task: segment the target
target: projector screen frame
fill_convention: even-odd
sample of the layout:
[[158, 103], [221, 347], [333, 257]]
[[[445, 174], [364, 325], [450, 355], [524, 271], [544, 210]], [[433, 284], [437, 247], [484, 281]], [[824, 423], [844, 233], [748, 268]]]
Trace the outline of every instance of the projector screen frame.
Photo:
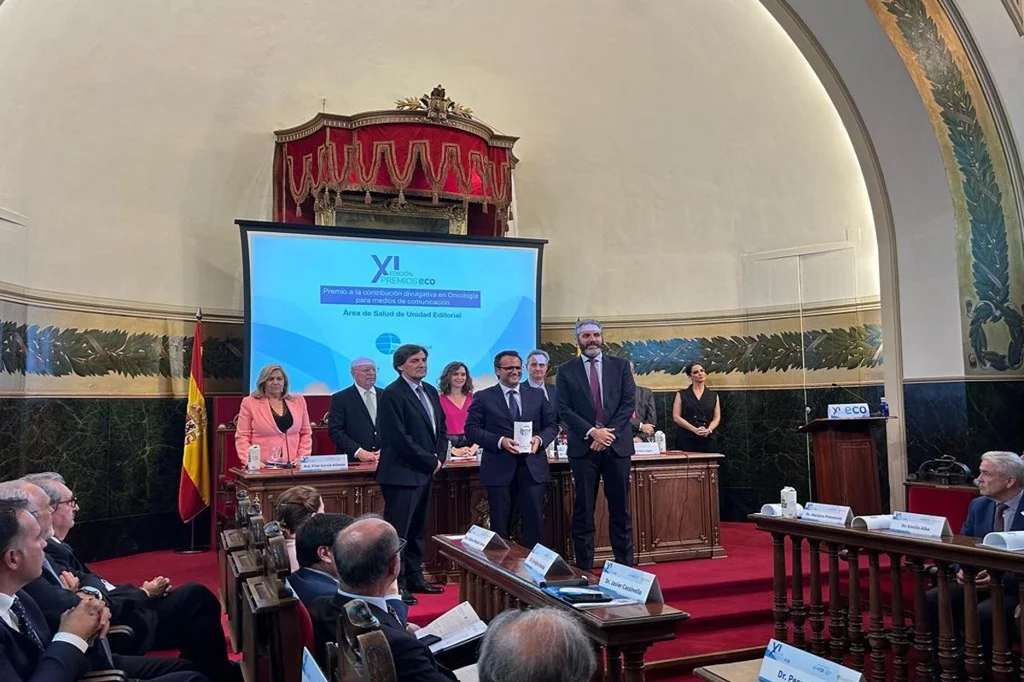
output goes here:
[[251, 384], [250, 370], [251, 336], [249, 233], [293, 232], [297, 235], [326, 236], [339, 236], [382, 240], [432, 242], [465, 245], [498, 246], [511, 246], [535, 248], [537, 252], [536, 271], [536, 318], [537, 322], [533, 348], [540, 347], [542, 295], [542, 280], [544, 247], [549, 241], [545, 239], [510, 237], [489, 237], [454, 234], [424, 233], [395, 230], [372, 229], [264, 221], [244, 219], [236, 219], [235, 224], [239, 227], [242, 251], [244, 344], [243, 349], [243, 393], [247, 395]]

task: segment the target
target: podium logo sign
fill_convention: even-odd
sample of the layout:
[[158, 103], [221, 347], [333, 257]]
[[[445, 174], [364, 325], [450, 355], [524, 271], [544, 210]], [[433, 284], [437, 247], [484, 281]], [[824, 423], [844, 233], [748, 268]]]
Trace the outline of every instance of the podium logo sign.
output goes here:
[[870, 410], [867, 403], [855, 403], [851, 404], [828, 404], [828, 419], [851, 419], [866, 418], [870, 416]]

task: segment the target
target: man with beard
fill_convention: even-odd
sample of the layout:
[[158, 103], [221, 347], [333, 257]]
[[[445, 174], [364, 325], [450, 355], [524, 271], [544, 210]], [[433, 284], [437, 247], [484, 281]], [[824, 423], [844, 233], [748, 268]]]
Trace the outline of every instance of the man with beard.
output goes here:
[[634, 453], [631, 419], [635, 409], [635, 385], [629, 363], [623, 359], [602, 355], [603, 329], [598, 321], [588, 318], [577, 321], [574, 334], [582, 355], [558, 366], [556, 378], [557, 417], [568, 427], [568, 457], [575, 484], [572, 526], [575, 562], [579, 568], [590, 571], [593, 567], [595, 526], [594, 513], [599, 481], [603, 479], [605, 496], [608, 502], [610, 539], [616, 563], [633, 565], [632, 527], [628, 493], [630, 458]]

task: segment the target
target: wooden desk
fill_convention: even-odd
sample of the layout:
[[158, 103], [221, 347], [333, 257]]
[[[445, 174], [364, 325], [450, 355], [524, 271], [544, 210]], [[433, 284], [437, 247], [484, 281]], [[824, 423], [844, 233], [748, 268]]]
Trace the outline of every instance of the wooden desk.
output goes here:
[[[662, 455], [632, 457], [630, 480], [630, 498], [636, 559], [639, 564], [726, 556], [720, 541], [718, 484], [718, 454], [668, 452]], [[383, 512], [383, 499], [374, 480], [375, 464], [357, 463], [344, 472], [305, 472], [286, 470], [265, 470], [253, 473], [237, 468], [231, 469], [237, 488], [249, 491], [250, 498], [262, 505], [265, 517], [271, 520], [277, 497], [289, 487], [301, 484], [315, 486], [321, 493], [326, 511], [353, 515]], [[477, 460], [447, 464], [435, 477], [427, 535], [464, 532], [473, 524], [490, 527], [486, 488], [480, 484]], [[551, 460], [551, 478], [545, 493], [545, 525], [543, 543], [572, 562], [571, 522], [574, 487], [567, 460]], [[427, 543], [423, 566], [428, 579], [441, 582], [458, 579], [458, 571], [451, 561], [439, 556], [434, 542]], [[608, 514], [603, 492], [599, 491], [595, 513], [597, 561], [612, 558], [608, 529]]]
[[711, 682], [757, 682], [762, 659], [751, 660], [696, 668], [693, 673], [697, 678]]
[[[595, 644], [603, 648], [606, 655], [607, 679], [612, 682], [624, 679], [631, 682], [644, 680], [644, 653], [653, 642], [674, 639], [676, 623], [689, 618], [689, 614], [664, 604], [629, 605], [604, 608], [577, 609], [546, 593], [537, 586], [523, 565], [529, 553], [527, 549], [513, 543], [508, 550], [479, 552], [463, 548], [460, 540], [452, 536], [439, 535], [432, 538], [440, 554], [457, 566], [460, 572], [460, 600], [469, 601], [483, 620], [489, 621], [504, 610], [516, 608], [548, 606], [564, 610], [580, 620]], [[576, 576], [586, 576], [593, 584], [597, 578], [574, 568]]]

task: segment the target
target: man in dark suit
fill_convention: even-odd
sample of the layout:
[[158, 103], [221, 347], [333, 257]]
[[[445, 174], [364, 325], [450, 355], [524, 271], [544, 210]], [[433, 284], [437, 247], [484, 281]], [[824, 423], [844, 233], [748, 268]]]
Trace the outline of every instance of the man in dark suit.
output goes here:
[[582, 355], [558, 366], [556, 378], [558, 416], [568, 427], [568, 455], [575, 485], [572, 531], [576, 565], [585, 570], [593, 569], [595, 525], [594, 512], [599, 480], [603, 479], [605, 496], [608, 502], [610, 539], [615, 561], [627, 565], [633, 564], [632, 524], [629, 509], [628, 487], [630, 459], [634, 452], [630, 421], [635, 408], [635, 385], [628, 361], [602, 354], [602, 326], [595, 319], [581, 319], [575, 326], [575, 338]]
[[[481, 446], [480, 482], [487, 487], [492, 529], [506, 538], [510, 538], [513, 501], [517, 506], [523, 520], [523, 546], [531, 548], [543, 539], [543, 499], [545, 485], [550, 477], [545, 449], [558, 432], [554, 409], [541, 391], [519, 382], [522, 372], [522, 361], [517, 351], [507, 350], [496, 354], [493, 365], [500, 382], [475, 394], [466, 419], [466, 437]], [[514, 437], [513, 422], [530, 422], [533, 427], [530, 453], [519, 453]]]
[[27, 475], [23, 480], [40, 488], [48, 495], [53, 533], [47, 541], [45, 552], [49, 562], [58, 573], [67, 572], [63, 582], [73, 590], [92, 589], [111, 607], [113, 625], [130, 625], [136, 632], [134, 646], [120, 652], [140, 655], [152, 650], [176, 649], [201, 672], [214, 679], [241, 679], [240, 668], [229, 661], [226, 641], [221, 624], [219, 600], [209, 589], [196, 582], [173, 587], [167, 577], [157, 576], [138, 587], [130, 584], [114, 585], [95, 573], [77, 557], [71, 545], [65, 541], [75, 522], [75, 515], [78, 508], [76, 497], [60, 474], [52, 472]]
[[546, 399], [557, 409], [556, 390], [555, 384], [546, 381], [550, 360], [549, 354], [541, 349], [533, 349], [527, 356], [527, 379], [522, 383], [541, 391]]
[[43, 570], [48, 522], [36, 520], [45, 514], [35, 511], [33, 501], [26, 498], [9, 496], [12, 491], [9, 486], [0, 504], [0, 680], [7, 682], [74, 682], [90, 670], [123, 669], [131, 676], [164, 682], [205, 682], [206, 678], [197, 673], [187, 672], [183, 663], [175, 660], [147, 662], [129, 657], [111, 657], [108, 652], [90, 645], [101, 640], [109, 626], [110, 613], [101, 599], [83, 598], [60, 615], [56, 635], [51, 636], [51, 630], [38, 605], [22, 588], [37, 579]]
[[401, 572], [401, 560], [399, 556], [403, 544], [394, 528], [383, 519], [370, 517], [358, 520], [340, 533], [333, 546], [334, 564], [338, 567], [339, 585], [334, 595], [317, 598], [310, 609], [310, 615], [314, 625], [315, 654], [322, 667], [326, 656], [325, 643], [336, 640], [336, 622], [346, 604], [353, 599], [362, 599], [377, 619], [390, 647], [399, 682], [445, 682], [455, 679], [454, 675], [439, 667], [427, 645], [419, 641], [407, 630], [407, 626], [387, 600], [390, 588]]
[[652, 390], [641, 386], [636, 386], [635, 400], [636, 408], [631, 420], [631, 428], [635, 441], [653, 441], [656, 428], [657, 416], [656, 412], [654, 394]]
[[423, 380], [427, 372], [427, 350], [420, 345], [407, 344], [399, 347], [393, 355], [393, 366], [400, 376], [382, 392], [378, 414], [378, 426], [383, 440], [376, 475], [384, 500], [384, 517], [407, 543], [403, 552], [399, 586], [403, 601], [409, 604], [418, 603], [412, 593], [441, 593], [442, 589], [428, 584], [423, 575], [423, 559], [433, 476], [441, 469], [447, 454], [447, 436], [445, 419], [436, 389]]
[[[982, 539], [989, 532], [1024, 531], [1024, 510], [1023, 499], [1024, 465], [1020, 456], [1012, 452], [990, 451], [982, 455], [978, 477], [975, 481], [982, 495], [971, 502], [966, 519], [959, 534]], [[993, 639], [992, 614], [993, 606], [990, 589], [992, 577], [985, 570], [977, 572], [974, 582], [978, 589], [978, 613], [983, 650], [986, 660], [991, 660]], [[953, 625], [958, 647], [963, 645], [962, 635], [964, 628], [964, 571], [957, 569], [955, 581], [950, 581], [948, 588], [953, 619]], [[1008, 571], [1002, 578], [1004, 601], [1005, 623], [1008, 628], [1007, 641], [1011, 641], [1014, 613], [1019, 602], [1018, 577]], [[926, 595], [927, 619], [934, 646], [938, 643], [939, 620], [938, 587], [930, 589]], [[962, 668], [963, 656], [957, 662]]]
[[349, 461], [378, 462], [381, 442], [377, 427], [378, 409], [380, 392], [375, 386], [377, 371], [374, 361], [368, 358], [362, 357], [352, 361], [350, 371], [354, 381], [353, 385], [332, 395], [328, 421], [329, 435], [339, 452], [348, 455]]
[[308, 609], [316, 598], [334, 594], [337, 589], [337, 569], [334, 564], [332, 549], [337, 534], [353, 522], [354, 518], [345, 514], [335, 513], [324, 513], [313, 516], [301, 526], [296, 538], [296, 559], [300, 568], [287, 577], [287, 582], [302, 602]]

